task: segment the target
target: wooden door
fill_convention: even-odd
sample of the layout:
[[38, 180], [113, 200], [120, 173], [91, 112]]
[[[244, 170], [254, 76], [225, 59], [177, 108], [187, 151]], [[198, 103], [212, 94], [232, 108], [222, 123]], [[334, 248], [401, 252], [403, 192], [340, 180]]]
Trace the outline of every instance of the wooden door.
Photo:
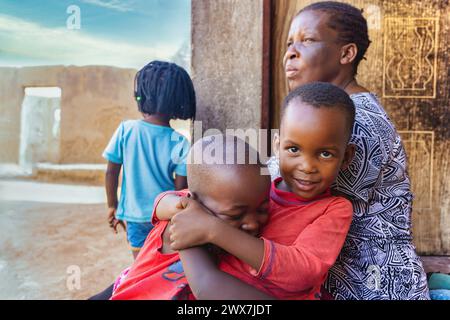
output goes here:
[[[450, 169], [448, 160], [450, 147], [449, 139], [450, 79], [449, 51], [450, 43], [450, 1], [433, 0], [429, 1], [410, 0], [390, 1], [371, 0], [373, 1], [353, 0], [346, 2], [362, 9], [368, 22], [370, 39], [372, 43], [366, 55], [367, 60], [360, 63], [358, 80], [361, 84], [377, 94], [386, 110], [402, 137], [409, 158], [409, 172], [415, 197], [413, 208], [413, 232], [414, 242], [420, 254], [450, 255]], [[272, 2], [271, 65], [271, 128], [278, 128], [280, 104], [287, 92], [287, 88], [282, 67], [282, 60], [290, 22], [293, 16], [303, 7], [313, 2], [308, 0], [276, 0]]]

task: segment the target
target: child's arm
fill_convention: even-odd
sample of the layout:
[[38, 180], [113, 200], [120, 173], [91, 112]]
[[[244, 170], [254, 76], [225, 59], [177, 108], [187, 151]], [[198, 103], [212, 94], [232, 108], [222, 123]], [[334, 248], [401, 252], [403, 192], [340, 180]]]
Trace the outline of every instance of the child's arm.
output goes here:
[[336, 198], [328, 206], [325, 212], [302, 230], [297, 232], [297, 236], [292, 243], [286, 244], [282, 244], [263, 238], [265, 251], [263, 264], [255, 276], [263, 280], [263, 278], [286, 291], [291, 292], [297, 292], [309, 289], [323, 282], [329, 270], [335, 262], [343, 246], [352, 221], [353, 213], [353, 208], [351, 202], [342, 198]]
[[240, 230], [231, 227], [217, 218], [206, 214], [190, 201], [191, 210], [185, 210], [183, 214], [177, 215], [172, 219], [171, 233], [172, 249], [179, 250], [188, 247], [205, 243], [215, 244], [246, 263], [256, 270], [255, 276], [269, 280], [287, 291], [301, 291], [309, 288], [320, 282], [334, 263], [342, 247], [351, 223], [353, 210], [350, 202], [341, 198], [330, 205], [326, 213], [301, 231], [291, 245], [283, 245], [263, 238], [259, 239], [251, 236]]
[[195, 200], [187, 199], [183, 205], [185, 208], [182, 214], [176, 215], [172, 218], [171, 233], [171, 248], [174, 250], [179, 250], [208, 243], [212, 243], [235, 256], [251, 266], [254, 269], [259, 270], [263, 262], [264, 256], [264, 241], [236, 228], [231, 226], [224, 221], [214, 216]]
[[269, 300], [274, 298], [268, 295], [232, 276], [218, 269], [210, 256], [203, 247], [195, 247], [179, 251], [180, 258], [182, 262], [185, 274], [191, 289], [195, 297], [200, 300]]
[[155, 209], [154, 214], [157, 218], [157, 219], [162, 221], [165, 220], [171, 220], [174, 215], [179, 212], [183, 209], [182, 203], [179, 201], [183, 198], [175, 193], [167, 192], [160, 196], [162, 197], [157, 202]]
[[110, 225], [114, 230], [117, 234], [117, 225], [120, 224], [125, 230], [125, 226], [123, 222], [119, 220], [117, 220], [115, 216], [118, 203], [117, 194], [119, 176], [122, 164], [113, 163], [115, 162], [108, 161], [107, 166], [105, 177], [105, 186], [107, 198], [108, 210], [108, 221]]
[[[183, 209], [182, 203], [180, 203], [182, 197], [177, 194], [169, 191], [162, 194], [160, 198], [155, 201], [154, 214], [158, 220], [170, 220], [177, 213]], [[187, 176], [175, 175], [175, 190], [183, 190], [187, 188]]]

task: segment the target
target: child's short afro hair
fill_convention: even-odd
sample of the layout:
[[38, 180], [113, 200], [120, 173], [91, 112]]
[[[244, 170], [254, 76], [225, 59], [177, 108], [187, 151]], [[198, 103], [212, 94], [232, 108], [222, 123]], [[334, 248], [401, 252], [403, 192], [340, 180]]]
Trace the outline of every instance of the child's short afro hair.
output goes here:
[[346, 116], [349, 138], [351, 137], [355, 118], [355, 107], [353, 101], [345, 91], [338, 87], [330, 83], [324, 82], [315, 82], [300, 86], [289, 93], [284, 100], [282, 109], [281, 124], [283, 120], [286, 108], [290, 105], [293, 100], [298, 100], [308, 105], [318, 108], [324, 107], [331, 108], [340, 108]]
[[144, 67], [136, 74], [135, 81], [135, 96], [138, 106], [140, 112], [151, 115], [158, 114], [166, 117], [170, 119], [195, 119], [196, 109], [196, 98], [193, 83], [188, 73], [181, 67], [173, 63], [158, 61], [152, 61]]

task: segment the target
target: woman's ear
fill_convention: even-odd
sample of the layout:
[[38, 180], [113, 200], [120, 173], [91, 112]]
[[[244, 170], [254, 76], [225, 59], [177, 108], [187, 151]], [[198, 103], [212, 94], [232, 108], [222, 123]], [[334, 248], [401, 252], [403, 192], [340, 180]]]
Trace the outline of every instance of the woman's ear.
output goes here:
[[348, 64], [352, 64], [353, 62], [356, 58], [358, 51], [356, 44], [352, 43], [345, 45], [341, 48], [341, 56], [340, 63], [344, 65]]
[[355, 153], [355, 148], [356, 148], [354, 144], [348, 144], [346, 149], [345, 151], [344, 158], [341, 165], [341, 170], [344, 170], [348, 168], [354, 157]]
[[276, 157], [279, 158], [280, 141], [279, 132], [274, 134], [273, 143], [273, 151]]

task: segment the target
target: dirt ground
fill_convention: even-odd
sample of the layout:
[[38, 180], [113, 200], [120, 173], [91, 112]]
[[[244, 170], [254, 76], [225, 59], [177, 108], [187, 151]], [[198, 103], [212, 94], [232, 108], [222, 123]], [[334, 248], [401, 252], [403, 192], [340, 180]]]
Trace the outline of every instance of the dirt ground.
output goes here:
[[[132, 262], [132, 258], [126, 242], [125, 232], [120, 232], [117, 236], [110, 230], [106, 222], [105, 204], [60, 204], [1, 200], [0, 205], [0, 299], [85, 299], [102, 290], [111, 284], [120, 271]], [[79, 273], [80, 277], [75, 280]]]

